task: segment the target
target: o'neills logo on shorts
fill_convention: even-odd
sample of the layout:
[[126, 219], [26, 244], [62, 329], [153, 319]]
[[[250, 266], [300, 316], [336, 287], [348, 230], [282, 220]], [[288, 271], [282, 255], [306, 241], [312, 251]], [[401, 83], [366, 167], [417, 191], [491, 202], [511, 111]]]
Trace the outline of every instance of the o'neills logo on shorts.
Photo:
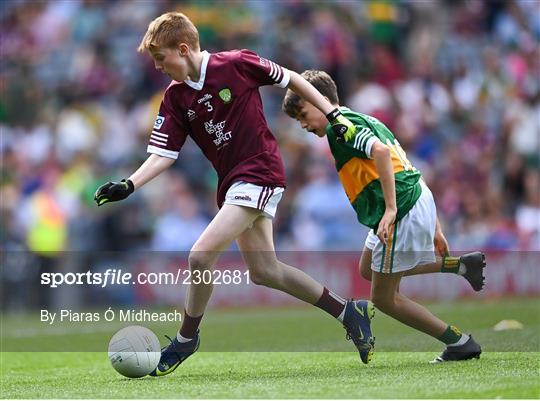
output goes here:
[[233, 198], [236, 200], [241, 200], [252, 201], [252, 199], [247, 195], [237, 195]]

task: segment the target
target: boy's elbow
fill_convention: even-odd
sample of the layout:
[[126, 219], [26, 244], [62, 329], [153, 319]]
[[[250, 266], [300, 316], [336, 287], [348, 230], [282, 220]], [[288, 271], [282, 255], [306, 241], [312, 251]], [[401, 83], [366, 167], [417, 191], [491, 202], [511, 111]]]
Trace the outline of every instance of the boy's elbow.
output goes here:
[[308, 81], [301, 75], [295, 71], [291, 70], [288, 70], [290, 75], [290, 79], [286, 87], [296, 93], [298, 93], [298, 92], [303, 85], [307, 84], [309, 85]]
[[297, 86], [298, 79], [298, 75], [295, 71], [289, 70], [290, 78], [288, 84], [287, 83], [287, 88], [293, 91]]
[[376, 141], [373, 145], [371, 151], [371, 155], [373, 159], [390, 158], [390, 149], [386, 145], [379, 141]]

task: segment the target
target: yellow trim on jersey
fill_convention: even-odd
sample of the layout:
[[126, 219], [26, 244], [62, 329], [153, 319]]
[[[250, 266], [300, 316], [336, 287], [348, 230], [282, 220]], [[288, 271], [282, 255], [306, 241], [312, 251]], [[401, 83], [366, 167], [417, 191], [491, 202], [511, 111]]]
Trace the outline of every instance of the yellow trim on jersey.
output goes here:
[[[350, 202], [352, 203], [368, 184], [379, 178], [379, 174], [376, 169], [374, 160], [370, 159], [363, 159], [354, 157], [345, 163], [339, 171], [338, 174]], [[390, 149], [391, 153], [391, 158], [394, 174], [405, 170], [404, 166], [400, 159], [396, 154], [393, 149]]]

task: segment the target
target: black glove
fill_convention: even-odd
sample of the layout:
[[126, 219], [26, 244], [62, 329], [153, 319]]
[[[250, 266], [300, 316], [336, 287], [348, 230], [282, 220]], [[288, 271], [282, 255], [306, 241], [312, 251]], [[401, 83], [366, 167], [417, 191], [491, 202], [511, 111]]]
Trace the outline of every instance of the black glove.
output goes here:
[[126, 180], [124, 179], [120, 182], [108, 182], [97, 189], [95, 193], [94, 199], [99, 207], [100, 206], [106, 203], [111, 202], [122, 200], [128, 197], [132, 193], [134, 192], [134, 185], [130, 179]]
[[341, 113], [338, 108], [336, 108], [326, 116], [331, 125], [331, 127], [338, 140], [343, 140], [348, 141], [353, 138], [356, 133], [356, 129], [355, 125], [344, 116]]

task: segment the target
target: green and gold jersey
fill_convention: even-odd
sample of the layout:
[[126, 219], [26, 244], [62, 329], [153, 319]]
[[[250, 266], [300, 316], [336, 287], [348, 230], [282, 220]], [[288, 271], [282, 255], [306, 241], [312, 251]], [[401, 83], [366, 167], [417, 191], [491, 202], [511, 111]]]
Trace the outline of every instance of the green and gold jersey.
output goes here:
[[351, 204], [356, 212], [359, 222], [371, 228], [376, 228], [385, 211], [385, 203], [381, 185], [374, 161], [369, 157], [373, 143], [378, 140], [389, 147], [395, 178], [396, 198], [398, 211], [396, 221], [398, 221], [407, 214], [421, 195], [420, 173], [408, 160], [405, 153], [392, 133], [384, 124], [374, 117], [352, 111], [344, 107], [340, 107], [341, 113], [357, 127], [357, 135], [347, 142], [343, 141], [337, 141], [336, 137], [330, 126], [326, 126], [326, 132], [331, 151], [334, 157], [339, 177]]

